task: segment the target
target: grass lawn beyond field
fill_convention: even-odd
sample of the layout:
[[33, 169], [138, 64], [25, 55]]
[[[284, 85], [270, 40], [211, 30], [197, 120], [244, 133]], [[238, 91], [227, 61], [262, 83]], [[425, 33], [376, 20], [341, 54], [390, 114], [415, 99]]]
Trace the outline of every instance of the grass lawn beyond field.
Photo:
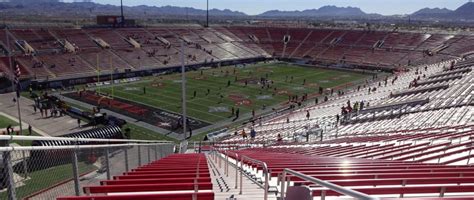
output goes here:
[[[354, 82], [365, 78], [369, 76], [359, 73], [326, 69], [305, 67], [283, 63], [248, 65], [244, 67], [224, 67], [205, 70], [192, 71], [187, 73], [187, 86], [186, 90], [187, 114], [191, 117], [210, 123], [216, 123], [230, 118], [232, 108], [239, 109], [241, 115], [254, 111], [259, 112], [264, 107], [268, 107], [286, 103], [289, 95], [297, 95], [301, 97], [304, 93], [310, 95], [318, 93], [318, 87], [343, 89]], [[106, 86], [96, 89], [102, 93], [108, 93], [120, 98], [144, 104], [174, 113], [181, 113], [181, 74], [172, 74], [145, 78], [138, 82], [113, 86]], [[259, 81], [263, 78], [272, 85], [268, 88], [263, 88]]]
[[[5, 131], [6, 133], [6, 127], [8, 127], [8, 125], [12, 125], [14, 127], [19, 125], [18, 122], [12, 120], [2, 115], [0, 115], [0, 131]], [[10, 142], [12, 143], [16, 143], [22, 146], [30, 146], [32, 142], [32, 141], [25, 140], [21, 141], [16, 141], [14, 140]], [[27, 125], [23, 124], [23, 132], [22, 130], [23, 135], [28, 135]], [[39, 134], [34, 131], [32, 132], [32, 136], [39, 136]]]

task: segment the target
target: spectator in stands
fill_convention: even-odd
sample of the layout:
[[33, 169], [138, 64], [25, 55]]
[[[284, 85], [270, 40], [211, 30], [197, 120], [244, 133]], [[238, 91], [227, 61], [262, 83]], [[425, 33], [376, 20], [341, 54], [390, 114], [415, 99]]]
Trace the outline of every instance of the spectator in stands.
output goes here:
[[78, 128], [82, 127], [81, 126], [81, 120], [82, 119], [78, 118], [77, 119]]
[[336, 126], [338, 126], [340, 119], [340, 117], [338, 113], [336, 116]]
[[250, 132], [250, 136], [252, 141], [254, 140], [256, 136], [256, 132], [254, 128], [252, 128]]
[[34, 114], [35, 113], [37, 112], [37, 108], [36, 105], [33, 105]]
[[311, 112], [307, 111], [306, 118], [309, 119], [310, 117], [310, 113]]
[[277, 140], [278, 142], [282, 142], [283, 139], [281, 135], [282, 134], [278, 134], [277, 136]]
[[146, 87], [143, 87], [143, 94], [146, 95]]
[[245, 129], [243, 129], [241, 133], [242, 138], [245, 140], [247, 137], [247, 132], [246, 134]]

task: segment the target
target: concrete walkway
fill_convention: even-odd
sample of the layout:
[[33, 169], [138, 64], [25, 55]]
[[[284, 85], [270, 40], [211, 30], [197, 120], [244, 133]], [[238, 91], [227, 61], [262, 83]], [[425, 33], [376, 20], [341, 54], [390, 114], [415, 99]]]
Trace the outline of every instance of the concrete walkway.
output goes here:
[[[22, 121], [22, 129], [26, 130], [29, 124], [31, 125], [33, 130], [39, 134], [45, 136], [59, 136], [70, 133], [85, 130], [91, 127], [84, 127], [78, 128], [77, 120], [68, 116], [58, 117], [41, 117], [39, 110], [35, 113], [32, 105], [34, 105], [34, 101], [24, 97], [19, 98], [20, 105], [20, 109]], [[4, 116], [18, 122], [18, 114], [17, 105], [12, 102], [13, 98], [16, 97], [15, 93], [8, 93], [6, 94], [0, 94], [0, 112], [2, 112]]]

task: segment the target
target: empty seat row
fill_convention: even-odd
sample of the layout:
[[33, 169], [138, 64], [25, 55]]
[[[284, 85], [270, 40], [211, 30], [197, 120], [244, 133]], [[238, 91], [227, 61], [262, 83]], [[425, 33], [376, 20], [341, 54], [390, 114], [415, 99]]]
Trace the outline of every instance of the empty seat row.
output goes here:
[[83, 187], [84, 193], [88, 196], [74, 197], [61, 197], [57, 200], [74, 200], [91, 199], [98, 200], [117, 199], [121, 200], [136, 199], [177, 199], [181, 200], [194, 199], [214, 199], [214, 195], [212, 191], [212, 183], [206, 157], [204, 154], [175, 154], [159, 160], [139, 167], [123, 173], [123, 175], [114, 176], [112, 180], [104, 180], [99, 183], [102, 185], [94, 186], [89, 186]]

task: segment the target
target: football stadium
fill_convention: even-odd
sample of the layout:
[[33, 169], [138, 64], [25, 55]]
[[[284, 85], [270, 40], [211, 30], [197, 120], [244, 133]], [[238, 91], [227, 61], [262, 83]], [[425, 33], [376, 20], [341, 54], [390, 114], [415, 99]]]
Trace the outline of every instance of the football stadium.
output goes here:
[[[474, 3], [461, 1], [443, 2], [422, 0], [432, 8], [417, 7], [427, 5], [397, 3], [397, 8], [379, 2], [368, 5], [359, 0], [348, 3], [334, 2], [335, 6], [304, 0], [291, 5], [307, 4], [315, 9], [292, 11], [286, 0], [263, 1], [250, 8], [235, 0], [187, 2], [108, 1], [6, 0], [0, 3], [0, 199], [54, 200], [276, 200], [373, 199], [462, 200], [474, 199]], [[248, 15], [261, 7], [267, 12]], [[419, 10], [406, 14], [404, 9]]]

